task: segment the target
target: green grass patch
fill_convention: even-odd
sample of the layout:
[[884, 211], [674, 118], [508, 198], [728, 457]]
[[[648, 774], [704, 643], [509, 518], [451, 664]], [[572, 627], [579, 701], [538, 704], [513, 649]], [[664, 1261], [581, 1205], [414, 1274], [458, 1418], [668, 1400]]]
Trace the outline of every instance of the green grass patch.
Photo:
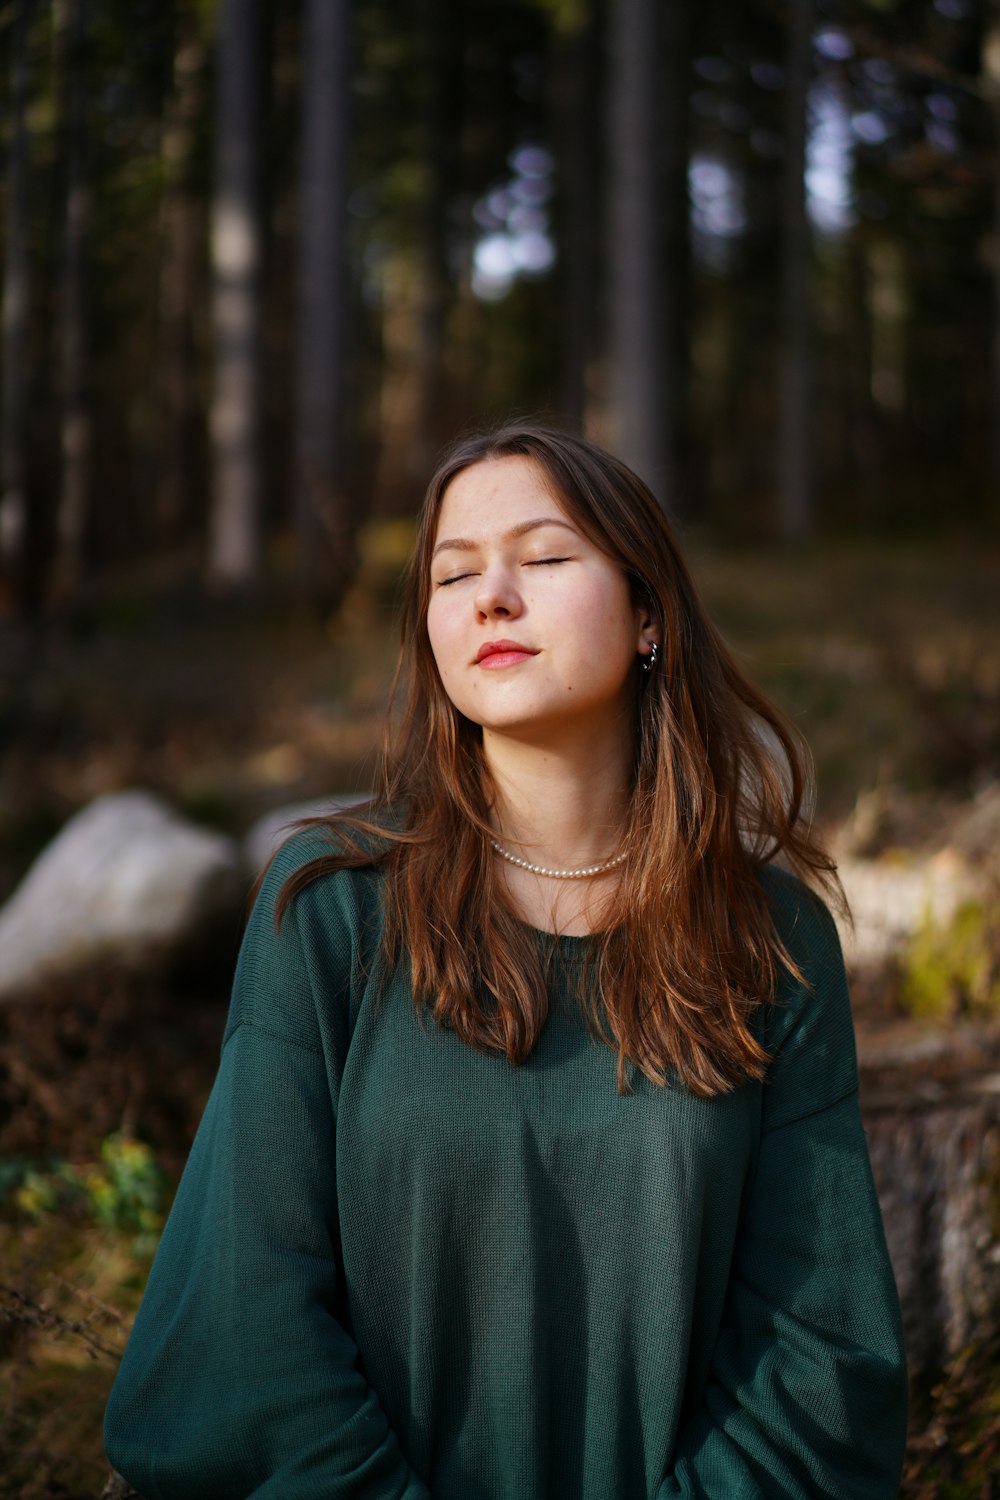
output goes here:
[[97, 1499], [109, 1470], [103, 1451], [103, 1413], [148, 1270], [150, 1258], [136, 1254], [135, 1237], [129, 1232], [81, 1222], [75, 1213], [36, 1210], [36, 1218], [22, 1214], [19, 1224], [0, 1223], [0, 1496], [20, 1500]]
[[1000, 1015], [1000, 906], [970, 900], [960, 905], [949, 923], [941, 925], [926, 917], [901, 961], [899, 995], [906, 1010], [917, 1018], [941, 1019], [957, 1014]]

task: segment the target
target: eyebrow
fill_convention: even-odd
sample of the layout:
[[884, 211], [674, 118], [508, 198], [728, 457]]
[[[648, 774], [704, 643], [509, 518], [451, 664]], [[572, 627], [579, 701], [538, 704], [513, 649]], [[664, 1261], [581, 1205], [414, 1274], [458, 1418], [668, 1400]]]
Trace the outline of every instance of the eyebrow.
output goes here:
[[[569, 530], [579, 537], [579, 532], [569, 523], [555, 517], [541, 517], [528, 520], [518, 524], [503, 534], [501, 539], [505, 541], [515, 539], [533, 530], [547, 526], [559, 526]], [[466, 551], [473, 551], [481, 544], [477, 541], [461, 537], [442, 540], [436, 545], [432, 554], [432, 560], [440, 552], [447, 549]]]

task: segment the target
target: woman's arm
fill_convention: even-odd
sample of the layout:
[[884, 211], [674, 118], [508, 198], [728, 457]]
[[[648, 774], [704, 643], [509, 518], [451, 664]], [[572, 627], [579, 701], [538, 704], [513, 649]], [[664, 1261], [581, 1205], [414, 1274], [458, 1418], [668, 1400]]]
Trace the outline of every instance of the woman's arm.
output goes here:
[[836, 932], [824, 908], [780, 876], [778, 902], [795, 914], [782, 935], [814, 987], [793, 986], [774, 1010], [768, 1042], [775, 1057], [764, 1089], [763, 1132], [755, 1175], [745, 1206], [722, 1320], [703, 1401], [681, 1430], [671, 1471], [659, 1489], [658, 1499], [753, 1500], [891, 1500], [897, 1494], [906, 1433], [907, 1383], [897, 1298], [858, 1108], [856, 1062], [847, 987]]
[[409, 1466], [359, 1365], [358, 1351], [343, 1323], [344, 1289], [338, 1282], [333, 1079], [337, 1063], [321, 1048], [307, 966], [291, 907], [277, 937], [273, 925], [273, 897], [290, 865], [284, 859], [272, 868], [244, 938], [219, 1072], [171, 1213], [106, 1414], [106, 1446], [110, 1462], [149, 1500], [243, 1500], [427, 1500], [428, 1490]]

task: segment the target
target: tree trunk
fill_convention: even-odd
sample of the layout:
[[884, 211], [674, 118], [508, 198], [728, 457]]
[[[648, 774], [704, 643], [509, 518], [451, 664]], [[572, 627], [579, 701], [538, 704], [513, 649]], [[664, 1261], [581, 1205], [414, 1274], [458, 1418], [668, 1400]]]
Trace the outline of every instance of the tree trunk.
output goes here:
[[901, 442], [913, 447], [912, 436], [908, 436], [912, 353], [909, 344], [911, 290], [908, 284], [909, 268], [904, 248], [895, 237], [869, 235], [867, 245], [867, 269], [870, 329], [870, 392], [871, 406], [877, 422], [877, 451], [880, 463], [899, 455]]
[[788, 8], [782, 275], [782, 327], [779, 453], [779, 521], [782, 540], [799, 542], [811, 535], [814, 527], [814, 479], [811, 430], [812, 376], [810, 313], [810, 244], [805, 185], [808, 93], [812, 52], [813, 0], [798, 0]]
[[[990, 408], [991, 417], [990, 426], [991, 436], [990, 473], [995, 483], [1000, 486], [1000, 169], [996, 169], [993, 187], [993, 291], [992, 386]], [[995, 100], [993, 105], [995, 152], [995, 160], [1000, 162], [1000, 58], [998, 58], [998, 73]], [[996, 49], [1000, 54], [1000, 24], [996, 32]]]
[[295, 519], [297, 570], [300, 582], [311, 593], [337, 591], [352, 572], [356, 521], [344, 485], [345, 326], [347, 279], [346, 238], [349, 10], [346, 0], [308, 0], [304, 17], [301, 230], [295, 457]]
[[[989, 468], [994, 486], [1000, 486], [1000, 0], [993, 0], [988, 4], [983, 46], [983, 70], [987, 96], [992, 110], [994, 139], [992, 276], [993, 286], [992, 311], [991, 389], [988, 407], [990, 438]], [[1000, 511], [1000, 496], [994, 502], [994, 511]]]
[[89, 0], [63, 0], [56, 21], [64, 37], [65, 131], [67, 156], [66, 209], [61, 331], [62, 343], [61, 484], [57, 510], [54, 584], [58, 596], [71, 600], [78, 592], [85, 575], [85, 535], [88, 522], [92, 428], [87, 386], [88, 352], [86, 305], [86, 249], [90, 211], [90, 197], [86, 166], [87, 34]]
[[658, 233], [657, 168], [662, 127], [657, 0], [612, 0], [610, 12], [609, 137], [608, 167], [610, 182], [608, 261], [612, 443], [622, 458], [645, 479], [664, 506], [673, 503], [667, 489], [671, 469], [668, 434], [672, 431], [661, 336], [663, 279], [666, 274]]
[[691, 318], [691, 257], [688, 177], [691, 139], [690, 77], [693, 15], [691, 7], [682, 0], [670, 0], [662, 9], [661, 83], [663, 102], [660, 161], [661, 188], [657, 196], [660, 205], [663, 252], [661, 277], [663, 318], [661, 329], [664, 369], [664, 407], [662, 421], [666, 446], [664, 455], [670, 508], [677, 513], [682, 509], [682, 476], [686, 470], [687, 392], [689, 388], [689, 357]]
[[29, 97], [28, 35], [34, 12], [34, 0], [22, 0], [14, 8], [11, 32], [11, 62], [10, 141], [7, 170], [6, 250], [2, 313], [3, 340], [2, 361], [2, 413], [0, 417], [0, 467], [3, 473], [0, 495], [0, 581], [16, 606], [24, 607], [27, 530], [27, 364], [30, 309], [29, 249], [29, 141], [26, 117]]
[[1000, 1247], [1000, 1224], [997, 1219], [997, 1185], [1000, 1180], [1000, 1031], [967, 1023], [942, 1034], [936, 1043], [925, 1032], [889, 1045], [880, 1058], [871, 1047], [861, 1046], [862, 1104], [872, 1163], [902, 1307], [911, 1377], [930, 1377], [972, 1344], [987, 1348], [1000, 1334], [1000, 1283], [996, 1270]]
[[258, 580], [262, 554], [260, 393], [261, 295], [261, 232], [259, 199], [260, 41], [259, 0], [221, 0], [217, 51], [215, 176], [212, 211], [211, 244], [215, 370], [211, 417], [213, 485], [209, 531], [208, 573], [212, 582], [223, 588], [248, 588]]
[[199, 411], [193, 326], [201, 266], [203, 222], [202, 210], [191, 181], [191, 164], [205, 90], [206, 45], [199, 19], [190, 6], [181, 12], [173, 60], [172, 86], [166, 109], [161, 149], [164, 185], [161, 215], [160, 342], [163, 460], [156, 502], [156, 532], [162, 543], [172, 544], [182, 539], [197, 511], [194, 501], [198, 486]]
[[448, 216], [453, 198], [459, 187], [464, 35], [462, 10], [443, 0], [421, 0], [420, 21], [422, 60], [423, 169], [424, 179], [417, 341], [414, 363], [417, 385], [417, 429], [411, 471], [423, 483], [452, 427], [447, 375], [447, 324], [453, 296], [453, 282], [449, 264]]
[[562, 419], [576, 431], [586, 430], [589, 389], [588, 375], [596, 344], [595, 307], [598, 283], [597, 266], [601, 163], [600, 118], [594, 104], [600, 93], [600, 34], [595, 15], [595, 0], [585, 0], [585, 4], [572, 12], [556, 34], [553, 72], [556, 143], [558, 256], [563, 269], [559, 284], [561, 295], [561, 370], [559, 406]]
[[881, 488], [881, 452], [875, 431], [871, 392], [872, 346], [872, 324], [867, 294], [865, 253], [862, 245], [854, 241], [845, 247], [844, 282], [844, 335], [839, 345], [843, 376], [841, 396], [844, 412], [846, 462], [842, 469], [841, 484], [853, 497], [851, 513], [852, 523], [862, 530], [876, 511]]

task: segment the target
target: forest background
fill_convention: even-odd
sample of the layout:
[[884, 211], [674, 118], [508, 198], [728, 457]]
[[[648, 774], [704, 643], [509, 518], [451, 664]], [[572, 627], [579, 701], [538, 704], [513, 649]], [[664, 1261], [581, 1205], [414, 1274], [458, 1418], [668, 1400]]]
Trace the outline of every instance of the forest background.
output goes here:
[[[1000, 3], [996, 0], [721, 0], [709, 6], [624, 0], [16, 0], [0, 7], [2, 318], [0, 357], [0, 900], [69, 816], [102, 791], [150, 786], [196, 820], [237, 834], [275, 805], [366, 786], [394, 654], [394, 606], [419, 494], [442, 444], [472, 422], [537, 412], [611, 446], [648, 479], [680, 530], [713, 613], [752, 671], [802, 725], [818, 757], [820, 820], [833, 829], [878, 805], [874, 848], [925, 841], [1000, 775]], [[98, 1415], [156, 1231], [211, 1078], [223, 992], [198, 1011], [143, 990], [148, 1028], [190, 1033], [168, 1101], [124, 982], [50, 997], [0, 1037], [0, 1214], [5, 1215], [0, 1495], [96, 1495], [102, 1481]], [[996, 1362], [991, 1352], [968, 1387], [944, 1384], [916, 1421], [908, 1495], [980, 1495], [999, 1450]], [[936, 1476], [927, 1455], [942, 1430], [956, 1459]], [[35, 1106], [14, 1119], [15, 1083]]]

